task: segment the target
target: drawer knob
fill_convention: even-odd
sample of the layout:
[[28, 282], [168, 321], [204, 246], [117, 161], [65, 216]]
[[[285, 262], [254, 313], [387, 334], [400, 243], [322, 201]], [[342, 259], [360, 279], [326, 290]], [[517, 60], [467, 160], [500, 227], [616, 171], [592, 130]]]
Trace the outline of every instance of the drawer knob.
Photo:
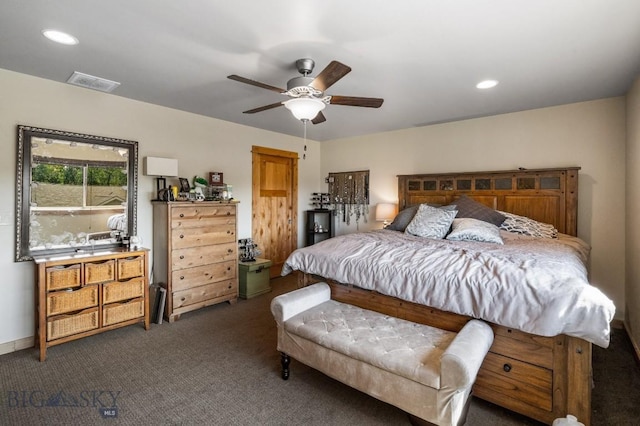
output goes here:
[[228, 215], [226, 216], [231, 216], [229, 215], [231, 214], [229, 210], [226, 214]]
[[182, 218], [183, 216], [184, 218], [184, 214], [182, 213], [178, 216]]
[[184, 276], [180, 276], [180, 280], [184, 280]]
[[228, 249], [228, 253], [230, 254], [234, 252], [233, 251], [232, 249]]
[[505, 363], [503, 367], [503, 370], [506, 372], [510, 372], [512, 368], [511, 364]]
[[183, 258], [184, 260], [184, 255], [181, 255], [179, 258], [182, 260]]
[[230, 271], [231, 269], [231, 267], [228, 267], [227, 270]]
[[181, 240], [183, 237], [184, 239], [184, 235], [180, 235]]

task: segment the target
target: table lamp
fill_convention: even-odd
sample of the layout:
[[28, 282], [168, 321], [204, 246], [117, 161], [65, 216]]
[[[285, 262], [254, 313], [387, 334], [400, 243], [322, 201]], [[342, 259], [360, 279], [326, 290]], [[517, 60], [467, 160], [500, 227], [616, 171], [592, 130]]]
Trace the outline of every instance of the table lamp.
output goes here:
[[378, 203], [376, 205], [375, 216], [375, 220], [383, 222], [383, 227], [387, 227], [390, 223], [391, 220], [395, 217], [396, 211], [396, 205], [391, 203]]
[[157, 176], [157, 185], [156, 198], [162, 189], [166, 189], [166, 177], [174, 177], [178, 175], [178, 159], [152, 157], [145, 157], [145, 176]]

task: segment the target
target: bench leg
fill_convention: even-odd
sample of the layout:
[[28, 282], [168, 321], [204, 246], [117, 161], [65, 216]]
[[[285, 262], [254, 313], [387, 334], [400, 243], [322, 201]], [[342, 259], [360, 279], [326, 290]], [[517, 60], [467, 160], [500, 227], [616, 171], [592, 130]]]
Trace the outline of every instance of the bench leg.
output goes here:
[[286, 380], [289, 378], [290, 370], [289, 371], [290, 357], [285, 353], [281, 353], [282, 376], [282, 380]]

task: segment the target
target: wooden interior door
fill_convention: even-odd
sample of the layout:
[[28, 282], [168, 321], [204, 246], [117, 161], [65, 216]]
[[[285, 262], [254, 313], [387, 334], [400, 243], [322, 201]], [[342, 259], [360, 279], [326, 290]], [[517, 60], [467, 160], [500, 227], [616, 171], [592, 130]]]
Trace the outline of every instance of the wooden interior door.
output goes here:
[[252, 150], [253, 165], [252, 170], [252, 238], [262, 252], [260, 257], [271, 260], [270, 277], [280, 276], [282, 266], [289, 254], [297, 248], [297, 231], [298, 153], [254, 146]]

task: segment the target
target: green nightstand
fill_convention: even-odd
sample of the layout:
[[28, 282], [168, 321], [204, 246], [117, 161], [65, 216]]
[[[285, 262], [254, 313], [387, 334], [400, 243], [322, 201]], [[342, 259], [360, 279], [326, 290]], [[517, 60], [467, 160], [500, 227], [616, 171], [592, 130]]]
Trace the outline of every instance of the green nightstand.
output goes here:
[[244, 299], [248, 299], [271, 291], [270, 282], [270, 273], [269, 269], [272, 264], [271, 260], [257, 258], [254, 262], [239, 262], [239, 270], [240, 274], [239, 287], [239, 296]]

